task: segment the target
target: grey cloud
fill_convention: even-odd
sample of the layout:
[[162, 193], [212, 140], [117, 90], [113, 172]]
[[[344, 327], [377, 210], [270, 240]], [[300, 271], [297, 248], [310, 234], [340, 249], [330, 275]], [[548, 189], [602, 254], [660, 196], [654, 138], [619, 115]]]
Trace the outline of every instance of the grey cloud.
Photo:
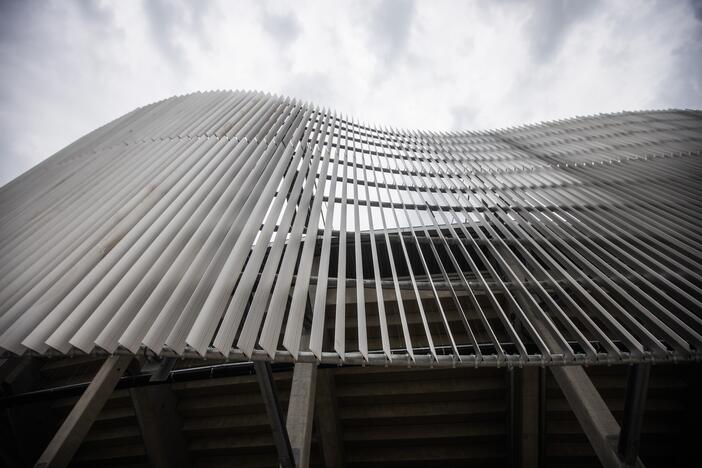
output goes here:
[[34, 21], [39, 12], [46, 7], [46, 4], [35, 0], [21, 1], [23, 0], [2, 0], [0, 3], [0, 45], [4, 45], [10, 42], [15, 43], [29, 39], [37, 29]]
[[476, 119], [477, 113], [476, 109], [466, 105], [463, 105], [451, 107], [452, 125], [453, 130], [468, 130], [473, 129], [476, 125]]
[[103, 24], [112, 22], [113, 15], [111, 10], [104, 3], [96, 1], [79, 1], [73, 5], [75, 5], [86, 21], [94, 23], [101, 23]]
[[24, 2], [20, 0], [7, 0], [0, 3], [0, 45], [8, 42], [13, 39], [17, 39], [22, 30], [20, 26], [22, 23], [23, 16], [27, 16], [31, 13], [30, 2]]
[[278, 42], [280, 46], [285, 47], [296, 40], [299, 36], [301, 31], [300, 25], [293, 14], [288, 14], [272, 12], [267, 9], [263, 9], [263, 29], [269, 34]]
[[26, 163], [23, 164], [16, 148], [12, 144], [9, 137], [2, 136], [0, 139], [0, 187], [22, 173], [26, 168]]
[[[0, 0], [0, 185], [85, 132], [133, 107], [173, 94], [215, 87], [256, 87], [297, 97], [314, 103], [408, 127], [453, 127], [457, 129], [485, 128], [597, 111], [658, 107], [702, 107], [702, 0], [632, 4], [642, 14], [635, 16], [610, 2], [544, 0], [531, 2], [485, 3], [475, 9], [475, 21], [488, 28], [472, 28], [458, 15], [455, 3], [431, 3], [432, 14], [420, 17], [413, 1], [341, 2], [325, 10], [318, 3], [296, 2], [293, 15], [277, 3], [150, 0], [127, 6], [127, 2]], [[589, 37], [575, 37], [576, 28], [583, 23], [614, 40], [646, 43], [652, 31], [666, 39], [651, 44], [651, 54], [623, 43], [595, 50]], [[271, 40], [243, 44], [254, 53], [235, 56], [242, 43], [238, 35], [215, 37], [213, 30], [240, 27], [244, 21], [256, 33], [262, 31]], [[496, 50], [506, 50], [504, 57], [483, 62], [485, 51], [479, 35], [485, 29], [496, 31], [515, 20], [523, 29], [492, 37]], [[586, 81], [599, 89], [612, 90], [586, 100], [563, 83], [582, 67]], [[330, 21], [314, 31], [315, 39], [337, 53], [322, 58], [314, 43], [300, 40], [315, 21]], [[513, 61], [514, 39], [529, 46], [529, 55]], [[451, 46], [439, 40], [438, 28], [453, 28]], [[209, 44], [213, 53], [184, 55]], [[632, 83], [620, 99], [615, 90], [625, 87], [623, 78]], [[425, 39], [415, 47], [411, 40], [416, 30]], [[280, 46], [294, 43], [295, 54]], [[491, 80], [497, 76], [510, 76], [510, 80]], [[564, 60], [555, 67], [554, 57]]]
[[202, 48], [206, 49], [210, 47], [208, 39], [206, 22], [208, 15], [217, 7], [213, 8], [213, 2], [209, 1], [201, 1], [199, 2], [190, 2], [187, 4], [191, 7], [188, 9], [189, 25], [190, 29]]
[[210, 47], [206, 37], [205, 18], [211, 5], [210, 1], [194, 2], [179, 2], [164, 0], [143, 0], [143, 9], [148, 21], [149, 30], [156, 46], [169, 62], [175, 66], [187, 71], [187, 57], [179, 39], [187, 36], [187, 40], [196, 41], [204, 48]]
[[669, 85], [665, 87], [663, 93], [670, 106], [685, 108], [702, 108], [702, 0], [693, 0], [689, 3], [692, 14], [696, 20], [693, 33], [687, 42], [673, 51], [678, 65], [673, 73], [673, 79], [669, 80]]
[[150, 32], [157, 46], [170, 62], [179, 65], [184, 65], [184, 52], [175, 39], [176, 33], [176, 24], [182, 21], [180, 10], [171, 3], [166, 0], [145, 0], [143, 3], [145, 12], [150, 28]]
[[[54, 70], [56, 64], [51, 60], [60, 60], [62, 51], [61, 47], [65, 42], [65, 38], [56, 38], [52, 40], [48, 40], [45, 33], [50, 25], [48, 18], [52, 17], [60, 21], [66, 18], [61, 12], [51, 11], [50, 5], [44, 2], [34, 1], [20, 1], [10, 0], [6, 2], [0, 0], [0, 83], [0, 103], [7, 108], [19, 104], [27, 91], [32, 89], [30, 85], [37, 85], [42, 79], [46, 81], [46, 75]], [[44, 73], [37, 81], [32, 72], [40, 68]], [[29, 78], [16, 79], [24, 74], [33, 75]]]
[[390, 0], [379, 2], [374, 10], [371, 26], [372, 40], [371, 49], [375, 51], [386, 64], [392, 64], [405, 53], [413, 20], [415, 15], [415, 4], [413, 0]]
[[548, 62], [557, 53], [573, 26], [587, 18], [596, 8], [598, 2], [594, 0], [590, 1], [572, 0], [550, 0], [552, 1], [535, 2], [533, 11], [525, 25], [527, 35], [529, 39], [531, 52], [534, 59], [540, 62]]
[[322, 106], [333, 104], [334, 93], [326, 76], [320, 73], [313, 72], [311, 73], [298, 73], [291, 76], [282, 91], [286, 95], [305, 101], [310, 102], [315, 105]]
[[694, 16], [697, 20], [702, 22], [702, 0], [690, 0], [690, 5], [693, 11]]

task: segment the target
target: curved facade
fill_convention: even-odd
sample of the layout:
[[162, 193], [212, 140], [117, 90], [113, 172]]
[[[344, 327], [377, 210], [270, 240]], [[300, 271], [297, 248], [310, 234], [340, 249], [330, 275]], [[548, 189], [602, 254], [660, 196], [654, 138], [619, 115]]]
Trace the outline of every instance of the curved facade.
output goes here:
[[220, 91], [175, 97], [136, 110], [92, 132], [0, 189], [0, 348], [9, 353], [135, 353], [143, 349], [170, 355], [357, 363], [411, 366], [476, 366], [636, 362], [699, 359], [702, 342], [702, 157], [702, 112], [677, 110], [612, 114], [493, 131], [436, 133], [371, 126], [291, 99], [257, 93]]

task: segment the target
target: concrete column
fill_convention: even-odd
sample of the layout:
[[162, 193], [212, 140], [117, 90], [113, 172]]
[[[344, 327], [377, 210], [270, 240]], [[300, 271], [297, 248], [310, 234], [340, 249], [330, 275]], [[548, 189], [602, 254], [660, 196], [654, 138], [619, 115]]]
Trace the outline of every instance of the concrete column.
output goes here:
[[519, 456], [521, 468], [538, 468], [539, 464], [539, 441], [540, 437], [539, 430], [540, 405], [539, 390], [539, 368], [527, 366], [519, 371], [519, 386], [520, 390], [519, 401], [520, 412], [519, 419], [519, 428], [520, 432], [519, 441]]
[[150, 463], [154, 468], [185, 467], [189, 466], [187, 447], [182, 432], [182, 423], [177, 411], [177, 401], [169, 384], [130, 388], [130, 394], [139, 426]]
[[115, 355], [107, 358], [92, 381], [67, 417], [37, 462], [34, 468], [41, 467], [62, 468], [68, 465], [117, 384], [132, 360], [134, 356], [124, 355]]
[[317, 372], [317, 363], [295, 363], [286, 422], [286, 427], [294, 457], [296, 466], [300, 468], [307, 468], [309, 464], [314, 414], [314, 408]]
[[[305, 468], [309, 466], [315, 404], [315, 397], [317, 382], [317, 363], [295, 363], [286, 421], [286, 426], [296, 466], [300, 468]], [[309, 346], [309, 324], [306, 319], [302, 339], [302, 346]], [[310, 316], [316, 288], [310, 287], [308, 294], [309, 299], [307, 311]], [[320, 257], [314, 257], [312, 271], [317, 271]]]
[[316, 401], [316, 420], [321, 442], [325, 468], [340, 468], [344, 467], [343, 439], [340, 421], [338, 415], [338, 407], [335, 388], [333, 369], [320, 369], [318, 372]]

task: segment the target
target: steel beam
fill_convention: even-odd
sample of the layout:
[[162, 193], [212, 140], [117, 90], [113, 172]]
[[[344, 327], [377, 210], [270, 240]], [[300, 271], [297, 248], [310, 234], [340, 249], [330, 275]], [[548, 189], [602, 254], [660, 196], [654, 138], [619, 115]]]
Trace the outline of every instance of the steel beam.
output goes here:
[[34, 468], [60, 468], [68, 465], [120, 379], [134, 357], [129, 355], [115, 355], [107, 358], [88, 387], [73, 408], [37, 462]]
[[151, 374], [149, 381], [152, 382], [164, 382], [167, 380], [177, 361], [177, 357], [162, 357], [158, 359], [147, 359], [141, 368], [141, 373], [146, 373]]
[[273, 433], [273, 437], [281, 467], [286, 468], [294, 468], [295, 464], [290, 442], [286, 429], [272, 375], [270, 362], [266, 361], [254, 361], [254, 366], [262, 397], [269, 419]]

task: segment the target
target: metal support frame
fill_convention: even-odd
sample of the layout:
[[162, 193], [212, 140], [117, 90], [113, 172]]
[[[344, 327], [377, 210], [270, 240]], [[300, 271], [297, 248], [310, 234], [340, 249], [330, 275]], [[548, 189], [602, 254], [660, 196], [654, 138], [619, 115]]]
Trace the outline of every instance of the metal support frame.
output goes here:
[[141, 373], [151, 374], [149, 381], [152, 382], [165, 382], [169, 377], [177, 361], [177, 357], [162, 357], [158, 359], [147, 359], [141, 368]]
[[264, 403], [270, 422], [273, 434], [274, 443], [277, 451], [280, 464], [282, 468], [294, 468], [294, 457], [279, 402], [273, 379], [270, 362], [266, 361], [254, 361], [254, 367]]
[[624, 415], [618, 443], [618, 452], [620, 457], [626, 466], [633, 466], [636, 461], [640, 445], [640, 434], [643, 421], [644, 411], [650, 373], [650, 364], [639, 364], [630, 367], [627, 383]]
[[47, 467], [55, 468], [64, 467], [68, 465], [117, 384], [120, 378], [124, 374], [134, 356], [116, 355], [107, 358], [88, 387], [73, 408], [37, 462], [35, 467]]

